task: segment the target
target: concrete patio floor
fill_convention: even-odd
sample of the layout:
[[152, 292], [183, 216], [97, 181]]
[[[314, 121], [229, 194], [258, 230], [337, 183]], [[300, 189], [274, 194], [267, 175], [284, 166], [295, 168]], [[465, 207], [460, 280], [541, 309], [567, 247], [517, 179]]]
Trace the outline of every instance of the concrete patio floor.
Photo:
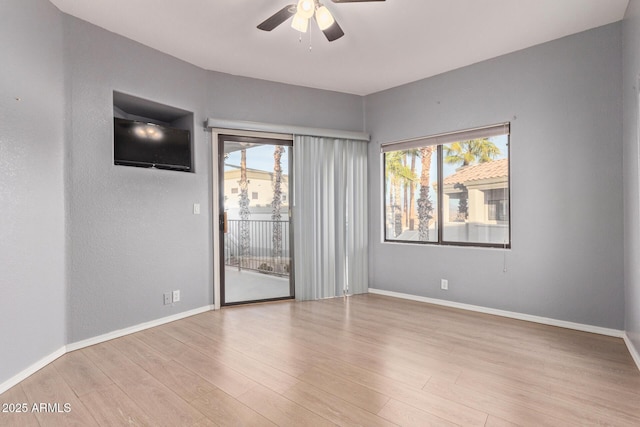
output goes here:
[[259, 300], [286, 297], [290, 296], [289, 277], [281, 277], [265, 274], [250, 270], [244, 270], [238, 271], [238, 267], [231, 267], [227, 266], [225, 269], [225, 303]]

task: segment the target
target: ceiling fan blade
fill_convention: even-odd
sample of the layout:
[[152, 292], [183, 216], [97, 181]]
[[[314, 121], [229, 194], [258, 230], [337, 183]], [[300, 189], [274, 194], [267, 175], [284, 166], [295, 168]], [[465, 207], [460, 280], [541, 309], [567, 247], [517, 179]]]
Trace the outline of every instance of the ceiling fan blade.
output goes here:
[[323, 31], [324, 34], [328, 40], [330, 42], [334, 41], [344, 36], [344, 32], [343, 31], [337, 22], [336, 20], [331, 26], [324, 30]]
[[367, 2], [382, 1], [386, 1], [384, 0], [330, 0], [334, 3], [348, 3], [363, 2]]
[[257, 26], [257, 28], [266, 31], [270, 31], [277, 27], [288, 19], [295, 14], [296, 10], [296, 4], [292, 4], [286, 6], [267, 19]]

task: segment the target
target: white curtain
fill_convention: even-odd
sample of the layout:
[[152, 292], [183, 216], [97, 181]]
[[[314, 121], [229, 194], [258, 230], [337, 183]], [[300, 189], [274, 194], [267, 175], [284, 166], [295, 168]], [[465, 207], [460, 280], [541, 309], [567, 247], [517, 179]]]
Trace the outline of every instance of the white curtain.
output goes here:
[[294, 207], [293, 211], [294, 243], [294, 274], [296, 300], [310, 300], [368, 292], [368, 236], [367, 213], [367, 143], [363, 141], [305, 136], [295, 136], [294, 141]]

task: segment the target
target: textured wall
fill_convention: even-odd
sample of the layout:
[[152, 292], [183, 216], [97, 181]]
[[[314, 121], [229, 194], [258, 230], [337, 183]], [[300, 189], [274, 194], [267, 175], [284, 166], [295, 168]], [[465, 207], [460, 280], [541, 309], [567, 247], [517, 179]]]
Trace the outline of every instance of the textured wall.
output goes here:
[[639, 137], [638, 132], [640, 80], [640, 0], [631, 0], [629, 4], [623, 25], [623, 82], [622, 86], [624, 102], [624, 213], [625, 235], [625, 330], [635, 346], [636, 350], [640, 353], [640, 261], [640, 193], [639, 182], [640, 176], [639, 163]]
[[65, 231], [64, 196], [64, 71], [62, 57], [62, 31], [60, 14], [47, 0], [3, 0], [0, 4], [0, 192], [0, 300], [0, 383], [65, 345]]
[[[623, 268], [622, 161], [621, 24], [617, 23], [554, 41], [417, 82], [368, 96], [365, 101], [367, 130], [372, 136], [370, 147], [370, 287], [524, 313], [603, 327], [622, 329], [624, 304]], [[498, 123], [511, 120], [512, 248], [506, 254], [508, 272], [503, 272], [504, 250], [454, 247], [421, 246], [383, 243], [379, 143]], [[440, 278], [449, 278], [449, 291], [440, 291]]]
[[[202, 127], [207, 117], [362, 131], [363, 102], [361, 97], [279, 84], [206, 71], [72, 17], [65, 16], [65, 46], [72, 123], [69, 140], [70, 164], [69, 207], [70, 222], [69, 317], [69, 343], [213, 303], [212, 259], [217, 253], [212, 251], [210, 210], [211, 186], [210, 134]], [[114, 166], [112, 152], [112, 90], [122, 92], [194, 112], [195, 118], [195, 174]], [[182, 290], [182, 301], [172, 306], [163, 306], [162, 294], [173, 289]], [[201, 203], [202, 215], [192, 215], [192, 203]]]

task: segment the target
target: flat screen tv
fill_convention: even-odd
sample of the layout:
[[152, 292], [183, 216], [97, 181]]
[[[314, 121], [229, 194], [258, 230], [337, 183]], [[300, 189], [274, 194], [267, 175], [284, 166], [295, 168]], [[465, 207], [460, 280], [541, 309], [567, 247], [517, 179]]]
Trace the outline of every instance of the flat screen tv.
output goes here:
[[121, 165], [184, 171], [192, 171], [192, 166], [190, 132], [186, 130], [167, 127], [154, 124], [114, 117], [114, 164]]

